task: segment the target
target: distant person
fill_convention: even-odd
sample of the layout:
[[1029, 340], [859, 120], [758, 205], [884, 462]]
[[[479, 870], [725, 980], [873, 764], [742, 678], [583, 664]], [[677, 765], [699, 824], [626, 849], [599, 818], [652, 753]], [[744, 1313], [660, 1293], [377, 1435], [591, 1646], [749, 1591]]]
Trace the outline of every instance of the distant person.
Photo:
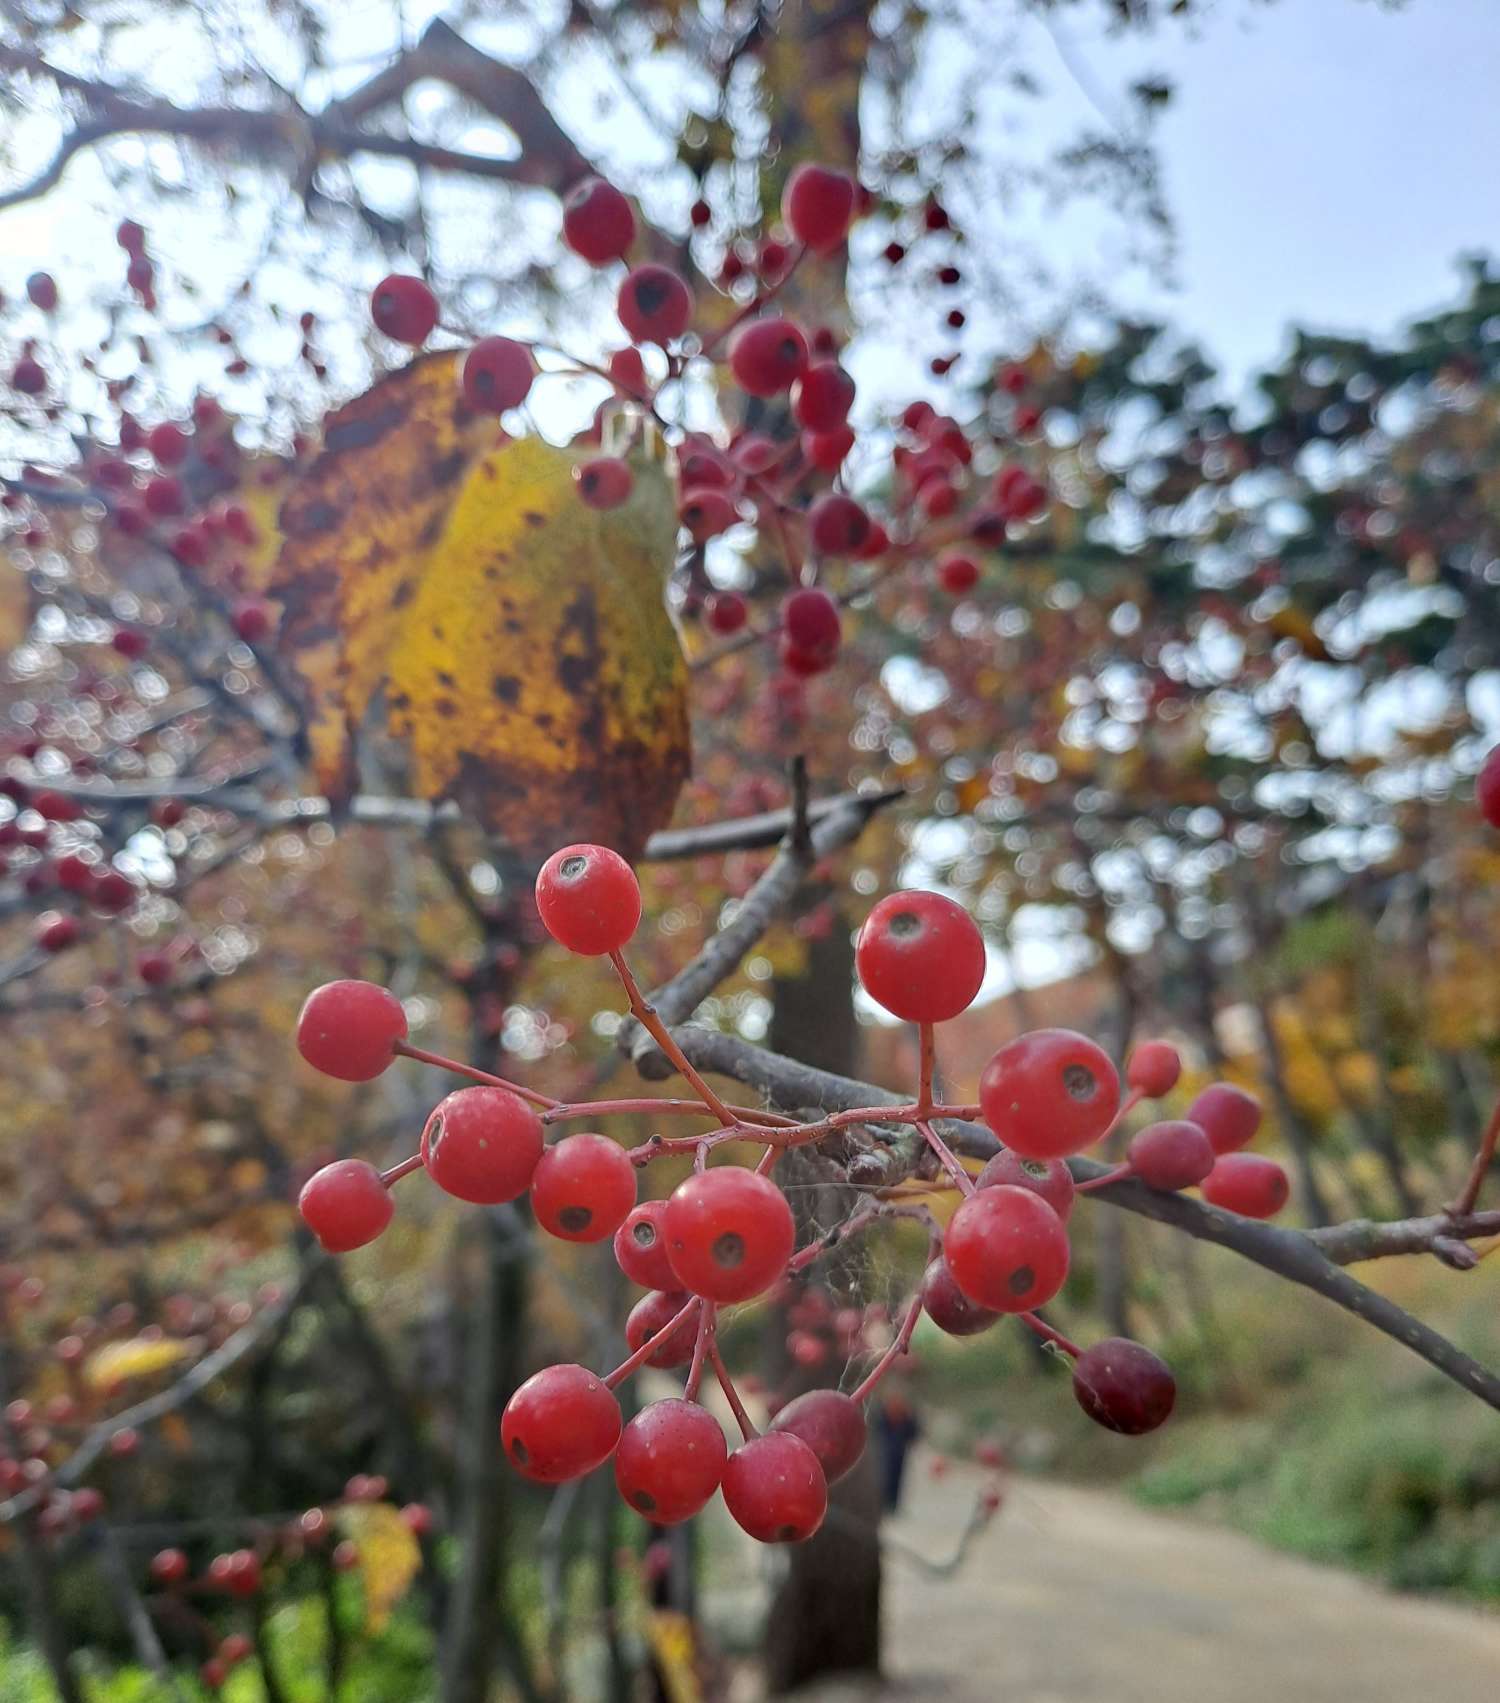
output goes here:
[[912, 1404], [905, 1395], [893, 1391], [881, 1402], [877, 1414], [877, 1430], [881, 1452], [883, 1507], [887, 1513], [895, 1513], [899, 1507], [908, 1454], [912, 1445], [920, 1437], [921, 1428]]

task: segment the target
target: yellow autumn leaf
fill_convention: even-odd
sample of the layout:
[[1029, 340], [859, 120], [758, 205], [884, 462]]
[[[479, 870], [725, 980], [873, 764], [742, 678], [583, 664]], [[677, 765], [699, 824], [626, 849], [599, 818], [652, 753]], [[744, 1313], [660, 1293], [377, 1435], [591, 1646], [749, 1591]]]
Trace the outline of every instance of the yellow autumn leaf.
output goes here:
[[580, 502], [572, 478], [577, 455], [535, 439], [496, 441], [495, 426], [478, 426], [459, 405], [455, 356], [419, 359], [331, 417], [322, 454], [282, 508], [283, 547], [269, 588], [285, 608], [280, 648], [305, 687], [313, 759], [321, 783], [335, 797], [347, 796], [356, 781], [355, 734], [378, 736], [383, 776], [400, 770], [409, 793], [426, 799], [453, 799], [522, 855], [540, 857], [565, 839], [597, 839], [632, 855], [669, 816], [688, 767], [687, 670], [662, 594], [675, 543], [676, 511], [666, 470], [644, 453], [633, 457], [634, 490], [618, 508], [601, 514]]
[[647, 1636], [670, 1703], [701, 1703], [702, 1693], [696, 1670], [696, 1640], [692, 1622], [686, 1615], [674, 1610], [654, 1610], [646, 1617]]
[[197, 1344], [173, 1338], [151, 1339], [134, 1338], [104, 1345], [86, 1360], [83, 1367], [83, 1378], [91, 1388], [103, 1390], [115, 1388], [130, 1380], [152, 1376], [173, 1367], [196, 1353]]
[[338, 1514], [338, 1526], [356, 1547], [369, 1631], [378, 1634], [388, 1622], [392, 1611], [420, 1570], [422, 1557], [419, 1542], [402, 1517], [398, 1509], [389, 1503], [358, 1503], [345, 1506]]
[[0, 559], [0, 655], [8, 654], [24, 641], [30, 629], [31, 616], [29, 587], [25, 574], [11, 562]]

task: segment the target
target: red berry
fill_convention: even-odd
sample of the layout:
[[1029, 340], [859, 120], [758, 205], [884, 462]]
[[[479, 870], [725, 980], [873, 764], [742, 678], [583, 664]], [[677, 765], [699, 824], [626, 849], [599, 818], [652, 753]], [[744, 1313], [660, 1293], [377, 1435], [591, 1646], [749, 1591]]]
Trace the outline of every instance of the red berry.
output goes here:
[[782, 606], [781, 621], [783, 659], [794, 673], [810, 674], [824, 671], [836, 659], [841, 639], [841, 620], [837, 604], [829, 594], [816, 587], [805, 587], [791, 594]]
[[787, 227], [798, 240], [817, 253], [827, 253], [838, 247], [846, 235], [855, 210], [855, 182], [847, 174], [813, 163], [805, 163], [796, 167], [788, 177], [782, 196], [782, 217]]
[[613, 1236], [636, 1202], [637, 1188], [635, 1169], [622, 1147], [602, 1134], [580, 1133], [566, 1137], [544, 1151], [531, 1181], [531, 1203], [537, 1222], [550, 1233], [564, 1240], [592, 1243]]
[[35, 943], [43, 951], [49, 953], [60, 953], [73, 945], [79, 937], [80, 926], [76, 918], [68, 914], [55, 911], [47, 911], [38, 916], [34, 928]]
[[189, 1571], [188, 1557], [181, 1549], [167, 1548], [156, 1553], [152, 1558], [149, 1569], [151, 1578], [159, 1583], [170, 1584], [179, 1582], [187, 1576]]
[[761, 1293], [782, 1275], [796, 1243], [793, 1216], [783, 1192], [768, 1178], [738, 1166], [723, 1166], [690, 1176], [670, 1195], [664, 1220], [669, 1261], [681, 1287], [716, 1302], [741, 1302]]
[[588, 1474], [610, 1457], [621, 1435], [621, 1415], [617, 1399], [595, 1374], [579, 1364], [559, 1364], [545, 1368], [526, 1380], [512, 1395], [503, 1412], [500, 1432], [505, 1453], [523, 1475], [539, 1483], [556, 1484]]
[[190, 446], [190, 438], [180, 427], [171, 422], [161, 422], [149, 430], [146, 437], [147, 448], [159, 466], [164, 469], [171, 469], [181, 465], [187, 458]]
[[391, 1222], [395, 1205], [376, 1168], [359, 1159], [344, 1159], [325, 1166], [309, 1179], [299, 1195], [299, 1212], [328, 1253], [350, 1252], [375, 1240]]
[[117, 653], [128, 660], [138, 660], [150, 650], [150, 639], [148, 634], [136, 628], [123, 627], [116, 630], [111, 637], [111, 646]]
[[157, 518], [167, 518], [181, 514], [185, 507], [185, 497], [181, 483], [175, 476], [159, 475], [148, 479], [141, 498], [148, 513]]
[[973, 1303], [998, 1312], [1015, 1313], [1030, 1311], [1046, 1303], [1059, 1291], [1067, 1275], [1071, 1253], [1062, 1220], [1040, 1196], [1026, 1189], [1002, 1185], [976, 1191], [963, 1201], [946, 1227], [942, 1253], [957, 1286]]
[[[824, 433], [804, 433], [801, 439], [802, 450], [808, 461], [817, 469], [831, 473], [837, 472], [853, 447], [855, 440], [854, 431], [845, 424]], [[865, 552], [863, 545], [855, 554], [864, 560]], [[871, 537], [877, 528], [872, 525]]]
[[269, 605], [264, 599], [248, 598], [235, 603], [231, 613], [231, 624], [236, 635], [242, 642], [252, 645], [258, 644], [268, 636], [272, 627], [272, 613]]
[[788, 1432], [771, 1432], [745, 1443], [727, 1458], [722, 1480], [723, 1499], [732, 1517], [748, 1534], [762, 1542], [799, 1542], [811, 1537], [821, 1526], [827, 1510], [827, 1483], [816, 1453], [802, 1438]]
[[259, 1591], [262, 1580], [261, 1564], [255, 1552], [249, 1549], [241, 1549], [215, 1559], [210, 1571], [222, 1561], [224, 1565], [220, 1572], [219, 1582], [233, 1594], [242, 1597], [251, 1597]]
[[638, 1412], [622, 1431], [614, 1460], [617, 1485], [625, 1502], [657, 1525], [675, 1525], [699, 1512], [719, 1487], [728, 1453], [723, 1431], [715, 1418], [695, 1402], [675, 1398], [656, 1401]]
[[1118, 1073], [1097, 1044], [1071, 1030], [1045, 1029], [1026, 1033], [994, 1054], [980, 1077], [980, 1103], [985, 1120], [1003, 1144], [1025, 1157], [1042, 1159], [1067, 1156], [1081, 1151], [1099, 1139], [1113, 1122], [1119, 1100]]
[[679, 496], [678, 511], [680, 521], [697, 543], [702, 543], [725, 532], [737, 519], [735, 506], [723, 489], [701, 487], [683, 491]]
[[954, 596], [961, 596], [972, 590], [980, 579], [980, 569], [972, 557], [959, 553], [945, 555], [939, 561], [937, 567], [938, 578], [944, 589]]
[[923, 1308], [939, 1329], [950, 1335], [961, 1337], [977, 1334], [991, 1328], [1004, 1315], [973, 1303], [959, 1288], [943, 1258], [940, 1254], [926, 1268], [921, 1287]]
[[665, 1223], [666, 1201], [652, 1200], [638, 1204], [631, 1209], [615, 1233], [613, 1246], [616, 1262], [627, 1278], [647, 1289], [669, 1290], [675, 1287], [676, 1280], [666, 1252]]
[[1487, 756], [1476, 778], [1475, 795], [1482, 816], [1491, 827], [1500, 828], [1500, 746], [1496, 746]]
[[665, 1335], [661, 1335], [690, 1299], [687, 1294], [674, 1290], [653, 1292], [638, 1302], [627, 1317], [625, 1332], [627, 1344], [632, 1354], [660, 1335], [661, 1340], [646, 1363], [657, 1369], [668, 1369], [688, 1362], [694, 1351], [697, 1328], [696, 1315], [691, 1315], [674, 1330]]
[[530, 349], [524, 344], [503, 336], [489, 336], [476, 343], [465, 358], [461, 380], [464, 399], [475, 412], [497, 414], [520, 405], [529, 394], [535, 374], [535, 366]]
[[737, 384], [751, 396], [768, 398], [789, 390], [807, 365], [808, 352], [803, 332], [792, 322], [782, 317], [755, 321], [743, 326], [732, 338], [729, 350], [729, 364]]
[[615, 457], [597, 457], [589, 461], [577, 464], [572, 472], [581, 500], [595, 510], [609, 510], [618, 507], [627, 500], [633, 487], [633, 474], [625, 460]]
[[769, 1429], [773, 1433], [787, 1432], [798, 1437], [812, 1449], [824, 1473], [826, 1482], [831, 1485], [847, 1474], [863, 1455], [867, 1439], [867, 1427], [862, 1407], [847, 1395], [833, 1389], [817, 1389], [799, 1395], [778, 1411]]
[[344, 1081], [368, 1081], [381, 1074], [395, 1056], [394, 1046], [408, 1036], [407, 1020], [400, 1001], [385, 988], [366, 981], [338, 980], [315, 989], [304, 1003], [297, 1022], [296, 1042], [303, 1059], [323, 1073]]
[[1078, 1404], [1089, 1417], [1107, 1429], [1126, 1435], [1140, 1435], [1158, 1428], [1172, 1413], [1176, 1392], [1175, 1380], [1166, 1364], [1139, 1343], [1119, 1337], [1105, 1339], [1083, 1352], [1074, 1364], [1073, 1385]]
[[52, 873], [59, 888], [77, 894], [86, 894], [94, 884], [93, 867], [79, 855], [70, 853], [58, 858]]
[[59, 297], [56, 283], [51, 275], [45, 272], [38, 272], [29, 276], [26, 282], [26, 294], [32, 303], [43, 310], [50, 312], [58, 306]]
[[1065, 1223], [1073, 1210], [1076, 1189], [1073, 1177], [1065, 1161], [1061, 1159], [1042, 1160], [1026, 1158], [1008, 1149], [1003, 1149], [987, 1161], [975, 1180], [977, 1188], [1011, 1186], [1030, 1189], [1047, 1202]]
[[128, 253], [134, 255], [140, 253], [144, 247], [146, 233], [143, 227], [135, 220], [125, 219], [117, 226], [116, 239], [120, 247]]
[[247, 1659], [253, 1651], [252, 1641], [247, 1635], [240, 1633], [227, 1635], [218, 1647], [217, 1657], [231, 1667]]
[[1259, 1130], [1263, 1109], [1256, 1096], [1232, 1084], [1220, 1082], [1212, 1084], [1199, 1093], [1188, 1109], [1187, 1119], [1203, 1128], [1216, 1154], [1229, 1154], [1247, 1145]]
[[614, 851], [601, 845], [579, 844], [562, 848], [549, 858], [536, 878], [535, 899], [541, 919], [551, 936], [570, 951], [583, 956], [599, 956], [621, 949], [633, 935], [641, 918], [640, 888], [630, 865]]
[[1002, 516], [1007, 520], [1025, 521], [1036, 518], [1046, 508], [1048, 499], [1046, 487], [1021, 468], [1012, 466], [1004, 469], [996, 476], [993, 489], [996, 504]]
[[112, 869], [107, 869], [100, 873], [94, 885], [93, 902], [98, 908], [108, 911], [122, 911], [134, 902], [137, 890], [132, 882], [120, 872]]
[[371, 317], [378, 330], [396, 341], [415, 346], [423, 344], [436, 326], [439, 315], [437, 299], [426, 283], [418, 277], [394, 274], [388, 276], [377, 285], [371, 296]]
[[640, 351], [632, 345], [612, 352], [608, 359], [607, 366], [611, 378], [616, 385], [632, 395], [643, 395], [648, 387], [643, 360]]
[[1127, 1058], [1126, 1083], [1147, 1098], [1160, 1099], [1175, 1087], [1181, 1073], [1181, 1060], [1176, 1048], [1166, 1041], [1153, 1040], [1140, 1043]]
[[24, 395], [39, 395], [46, 389], [47, 383], [46, 373], [40, 363], [32, 356], [22, 356], [12, 369], [10, 382], [13, 389]]
[[98, 1518], [104, 1511], [105, 1499], [102, 1493], [94, 1487], [86, 1486], [73, 1492], [68, 1505], [71, 1516], [79, 1523], [86, 1523]]
[[727, 636], [739, 631], [745, 624], [748, 617], [748, 606], [741, 594], [731, 591], [710, 594], [705, 603], [704, 612], [706, 623], [713, 632]]
[[808, 512], [809, 537], [814, 550], [823, 555], [846, 556], [857, 552], [868, 538], [871, 522], [867, 512], [851, 498], [841, 493], [825, 493], [813, 503]]
[[569, 248], [593, 265], [603, 265], [623, 257], [634, 240], [636, 224], [629, 202], [621, 191], [598, 177], [591, 176], [578, 183], [568, 192], [563, 205], [563, 239]]
[[401, 1520], [413, 1534], [420, 1539], [429, 1535], [434, 1528], [434, 1519], [431, 1509], [421, 1503], [408, 1503], [399, 1510]]
[[823, 360], [808, 366], [801, 375], [792, 396], [792, 416], [804, 430], [813, 434], [830, 433], [845, 425], [855, 397], [855, 382], [835, 360]]
[[543, 1152], [543, 1130], [535, 1111], [515, 1094], [498, 1087], [478, 1086], [450, 1092], [432, 1111], [422, 1132], [421, 1147], [422, 1162], [434, 1182], [445, 1192], [469, 1203], [493, 1205], [517, 1199], [529, 1187]]
[[773, 238], [768, 238], [761, 243], [756, 258], [756, 266], [762, 278], [766, 280], [775, 280], [784, 272], [791, 258], [791, 254], [786, 244]]
[[1202, 1185], [1202, 1196], [1212, 1205], [1248, 1218], [1268, 1219], [1280, 1211], [1289, 1198], [1290, 1186], [1286, 1173], [1279, 1164], [1260, 1155], [1234, 1152], [1219, 1157]]
[[203, 1661], [198, 1669], [200, 1682], [210, 1690], [221, 1689], [228, 1679], [229, 1669], [222, 1659], [216, 1656]]
[[906, 891], [889, 894], [875, 906], [860, 931], [856, 951], [856, 968], [863, 988], [878, 1004], [905, 1021], [935, 1023], [955, 1018], [971, 1004], [983, 979], [986, 963], [983, 941], [976, 924], [964, 909], [951, 900], [932, 892]]
[[681, 336], [691, 321], [693, 303], [688, 287], [679, 274], [663, 265], [651, 263], [633, 269], [622, 282], [617, 299], [617, 312], [621, 323], [634, 342], [665, 344]]
[[360, 1564], [360, 1557], [357, 1545], [351, 1540], [345, 1539], [336, 1545], [330, 1557], [333, 1568], [338, 1571], [347, 1572], [355, 1570]]
[[141, 954], [136, 961], [136, 972], [140, 980], [147, 986], [162, 986], [171, 980], [173, 965], [172, 959], [167, 952], [151, 952]]
[[708, 225], [712, 218], [712, 212], [708, 203], [700, 198], [693, 203], [690, 209], [690, 222], [693, 228], [700, 229]]
[[1127, 1156], [1133, 1172], [1151, 1188], [1170, 1191], [1192, 1187], [1202, 1182], [1214, 1168], [1215, 1154], [1208, 1137], [1199, 1125], [1189, 1120], [1157, 1122], [1139, 1131], [1130, 1141]]

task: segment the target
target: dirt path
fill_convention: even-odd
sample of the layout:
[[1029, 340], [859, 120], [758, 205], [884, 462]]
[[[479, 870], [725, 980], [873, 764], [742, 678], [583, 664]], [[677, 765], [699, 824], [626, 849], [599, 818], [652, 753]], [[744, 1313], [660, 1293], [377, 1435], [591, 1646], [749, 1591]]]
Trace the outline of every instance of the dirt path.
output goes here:
[[[895, 1683], [880, 1696], [958, 1703], [1361, 1703], [1495, 1703], [1500, 1696], [1500, 1617], [1383, 1591], [1362, 1580], [1287, 1557], [1210, 1526], [1143, 1510], [1117, 1494], [1022, 1480], [957, 1577], [935, 1580], [894, 1555], [888, 1573], [888, 1668]], [[892, 1536], [936, 1559], [948, 1551], [972, 1501], [976, 1480], [964, 1471], [936, 1483], [919, 1470], [911, 1482], [909, 1510], [891, 1526]], [[824, 1687], [814, 1694], [821, 1703], [871, 1696], [860, 1688]]]

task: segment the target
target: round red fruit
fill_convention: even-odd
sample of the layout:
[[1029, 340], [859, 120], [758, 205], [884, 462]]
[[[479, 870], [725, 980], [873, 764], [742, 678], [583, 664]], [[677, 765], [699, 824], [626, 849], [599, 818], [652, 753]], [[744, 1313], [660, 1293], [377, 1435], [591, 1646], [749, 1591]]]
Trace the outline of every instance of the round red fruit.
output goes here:
[[548, 859], [537, 877], [535, 895], [542, 922], [554, 939], [576, 955], [599, 956], [621, 949], [634, 933], [642, 915], [639, 884], [629, 864], [610, 848], [592, 844], [579, 844], [561, 848]]
[[791, 320], [776, 318], [751, 322], [742, 327], [730, 341], [729, 364], [736, 381], [743, 390], [755, 397], [768, 398], [789, 390], [805, 369], [808, 357], [806, 341], [800, 329]]
[[155, 1582], [163, 1584], [176, 1584], [186, 1578], [190, 1570], [188, 1557], [181, 1549], [169, 1548], [157, 1552], [152, 1558], [149, 1568], [150, 1576]]
[[1286, 1173], [1279, 1164], [1262, 1156], [1235, 1152], [1220, 1156], [1202, 1185], [1202, 1196], [1214, 1206], [1247, 1218], [1268, 1219], [1276, 1215], [1286, 1204], [1291, 1191]]
[[295, 1041], [304, 1060], [323, 1073], [344, 1081], [368, 1081], [380, 1075], [394, 1058], [396, 1044], [407, 1039], [408, 1025], [401, 1003], [389, 990], [367, 981], [341, 980], [321, 986], [309, 995], [299, 1015]]
[[77, 919], [70, 914], [54, 911], [47, 911], [38, 916], [34, 928], [34, 937], [37, 948], [48, 953], [61, 953], [76, 943], [80, 934], [80, 926]]
[[1258, 1132], [1262, 1117], [1262, 1107], [1257, 1097], [1233, 1084], [1215, 1082], [1200, 1092], [1188, 1109], [1187, 1118], [1204, 1130], [1216, 1154], [1230, 1154], [1247, 1145]]
[[527, 1478], [543, 1484], [559, 1484], [589, 1473], [609, 1458], [620, 1437], [622, 1423], [618, 1400], [596, 1375], [581, 1365], [564, 1363], [547, 1367], [526, 1380], [512, 1395], [503, 1412], [501, 1426], [502, 1447], [514, 1466]]
[[837, 655], [841, 640], [841, 621], [837, 604], [829, 594], [816, 587], [805, 587], [791, 594], [783, 604], [781, 616], [783, 654], [794, 653], [804, 666], [794, 666], [793, 672], [804, 673], [821, 672], [832, 664]]
[[535, 374], [535, 365], [529, 347], [512, 339], [498, 335], [480, 339], [467, 354], [462, 371], [462, 389], [465, 400], [477, 413], [498, 414], [519, 406], [529, 394]]
[[664, 1220], [669, 1261], [680, 1285], [692, 1293], [720, 1303], [747, 1300], [768, 1288], [784, 1271], [795, 1244], [794, 1218], [784, 1193], [769, 1179], [740, 1166], [722, 1166], [691, 1176], [671, 1194]]
[[660, 1341], [645, 1363], [657, 1369], [668, 1369], [688, 1363], [694, 1351], [697, 1327], [696, 1314], [691, 1314], [673, 1330], [666, 1330], [691, 1299], [686, 1293], [674, 1290], [652, 1292], [634, 1306], [626, 1319], [625, 1336], [632, 1355], [658, 1336]]
[[827, 1483], [815, 1451], [800, 1437], [788, 1432], [771, 1432], [743, 1444], [727, 1458], [721, 1486], [727, 1509], [742, 1529], [762, 1543], [799, 1542], [811, 1538], [822, 1525], [827, 1509]]
[[538, 1223], [548, 1232], [564, 1240], [590, 1244], [613, 1236], [636, 1202], [637, 1188], [635, 1169], [622, 1147], [602, 1134], [580, 1133], [568, 1136], [544, 1151], [531, 1180], [531, 1205]]
[[696, 543], [700, 544], [727, 531], [737, 518], [734, 505], [725, 490], [709, 487], [684, 489], [679, 496], [678, 510], [679, 519]]
[[940, 559], [937, 568], [938, 577], [943, 589], [955, 596], [965, 595], [976, 586], [980, 578], [980, 568], [972, 557], [959, 553], [945, 555]]
[[811, 506], [808, 512], [809, 537], [814, 550], [823, 555], [846, 556], [857, 553], [868, 537], [871, 526], [870, 516], [861, 505], [842, 493], [832, 492], [820, 496]]
[[667, 1256], [665, 1223], [666, 1201], [652, 1200], [638, 1204], [631, 1209], [615, 1233], [613, 1247], [617, 1264], [630, 1281], [651, 1290], [671, 1290], [676, 1280]]
[[1148, 1040], [1134, 1048], [1127, 1059], [1126, 1072], [1127, 1084], [1146, 1098], [1157, 1099], [1164, 1097], [1176, 1086], [1181, 1074], [1181, 1059], [1176, 1048], [1166, 1041]]
[[166, 469], [178, 467], [187, 459], [190, 443], [189, 435], [173, 422], [160, 422], [149, 430], [146, 436], [146, 446], [159, 467]]
[[792, 397], [792, 414], [799, 426], [813, 435], [830, 433], [845, 425], [855, 398], [855, 382], [835, 360], [822, 360], [809, 365], [801, 375]]
[[732, 635], [743, 628], [748, 617], [748, 606], [744, 597], [733, 591], [712, 593], [705, 602], [704, 617], [710, 630], [723, 636]]
[[949, 1335], [964, 1337], [980, 1333], [992, 1327], [1003, 1315], [998, 1312], [976, 1305], [958, 1287], [943, 1257], [939, 1254], [926, 1268], [921, 1287], [923, 1308], [938, 1328]]
[[856, 969], [863, 988], [875, 1001], [897, 1017], [917, 1023], [937, 1023], [955, 1018], [972, 1003], [984, 976], [986, 959], [982, 936], [964, 908], [940, 894], [906, 890], [888, 895], [875, 906], [861, 929], [856, 948]]
[[831, 1388], [808, 1391], [789, 1402], [777, 1413], [769, 1428], [772, 1433], [789, 1433], [798, 1437], [812, 1449], [830, 1486], [845, 1476], [861, 1458], [867, 1442], [867, 1427], [862, 1407], [849, 1396]]
[[1124, 1435], [1141, 1435], [1156, 1429], [1169, 1418], [1175, 1402], [1176, 1389], [1174, 1377], [1163, 1361], [1139, 1343], [1119, 1337], [1105, 1339], [1083, 1352], [1075, 1363], [1073, 1377], [1074, 1392], [1080, 1406], [1091, 1419], [1108, 1429]]
[[1204, 1180], [1214, 1168], [1215, 1154], [1208, 1137], [1198, 1124], [1184, 1120], [1157, 1122], [1139, 1131], [1129, 1143], [1127, 1158], [1134, 1173], [1151, 1188], [1173, 1191], [1196, 1186]]
[[1095, 1143], [1111, 1125], [1119, 1105], [1119, 1076], [1106, 1054], [1088, 1038], [1069, 1030], [1043, 1029], [1022, 1035], [993, 1055], [980, 1078], [980, 1103], [985, 1120], [1003, 1144], [1025, 1157], [1044, 1159], [1070, 1156]]
[[390, 1223], [394, 1212], [394, 1202], [377, 1169], [360, 1159], [345, 1159], [329, 1164], [314, 1174], [302, 1188], [298, 1204], [301, 1215], [327, 1252], [346, 1253], [374, 1241]]
[[785, 183], [781, 204], [783, 221], [796, 239], [817, 253], [830, 253], [844, 240], [855, 211], [856, 187], [853, 179], [845, 173], [810, 162], [796, 166]]
[[569, 248], [593, 265], [603, 265], [623, 257], [634, 241], [636, 225], [630, 203], [620, 190], [596, 176], [589, 176], [569, 190], [563, 206], [563, 238]]
[[581, 500], [591, 508], [602, 511], [617, 508], [627, 500], [633, 487], [633, 475], [628, 464], [621, 457], [601, 457], [575, 465], [573, 475]]
[[371, 294], [371, 314], [373, 322], [382, 333], [396, 341], [414, 346], [422, 345], [436, 326], [439, 314], [437, 298], [423, 280], [413, 276], [393, 274], [381, 281]]
[[1028, 1190], [1003, 1185], [976, 1191], [963, 1201], [946, 1227], [942, 1254], [959, 1289], [975, 1304], [997, 1312], [1016, 1313], [1030, 1311], [1046, 1303], [1059, 1291], [1068, 1273], [1070, 1250], [1062, 1220], [1040, 1196]]
[[667, 1526], [689, 1519], [703, 1508], [719, 1487], [728, 1454], [723, 1432], [716, 1418], [695, 1402], [674, 1398], [653, 1402], [635, 1415], [622, 1431], [615, 1455], [615, 1477], [623, 1500], [656, 1525]]
[[1076, 1187], [1070, 1170], [1063, 1159], [1041, 1160], [1026, 1158], [1008, 1149], [1003, 1149], [987, 1161], [976, 1178], [976, 1188], [1011, 1186], [1030, 1189], [1048, 1203], [1065, 1223], [1069, 1218], [1074, 1206]]
[[529, 1187], [543, 1152], [543, 1130], [535, 1111], [517, 1095], [498, 1087], [478, 1086], [450, 1092], [431, 1112], [421, 1137], [421, 1158], [430, 1177], [444, 1192], [469, 1203], [494, 1205], [517, 1199]]
[[633, 269], [622, 282], [617, 299], [617, 313], [622, 325], [633, 341], [664, 345], [683, 335], [691, 321], [693, 302], [687, 285], [678, 273], [662, 265], [651, 263]]
[[[852, 449], [855, 441], [854, 431], [845, 424], [822, 433], [805, 432], [801, 439], [802, 450], [807, 459], [815, 468], [828, 473], [837, 472]], [[866, 559], [868, 552], [865, 545], [855, 554], [861, 559]], [[872, 524], [870, 536], [874, 537], [880, 528]]]

